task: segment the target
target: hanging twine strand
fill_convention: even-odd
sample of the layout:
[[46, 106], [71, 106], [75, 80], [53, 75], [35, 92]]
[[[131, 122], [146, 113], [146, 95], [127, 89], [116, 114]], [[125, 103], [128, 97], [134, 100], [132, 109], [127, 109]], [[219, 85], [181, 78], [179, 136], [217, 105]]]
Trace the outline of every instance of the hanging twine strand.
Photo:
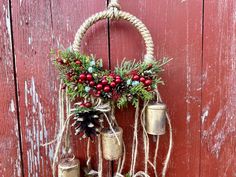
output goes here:
[[[168, 113], [166, 111], [166, 116], [169, 128], [169, 146], [166, 158], [163, 164], [164, 166], [162, 172], [162, 177], [165, 177], [166, 175], [166, 173], [167, 169], [171, 154], [173, 146], [173, 134], [171, 121]], [[158, 101], [162, 102], [162, 99], [158, 90], [156, 88], [155, 93], [156, 91]]]
[[102, 154], [102, 150], [101, 143], [102, 145], [101, 140], [101, 135], [98, 135], [98, 154], [99, 158], [98, 167], [98, 177], [102, 177], [103, 169], [103, 163]]
[[[59, 89], [59, 126], [60, 124], [58, 135], [57, 133], [56, 142], [57, 142], [53, 159], [53, 163], [52, 167], [53, 171], [53, 177], [56, 177], [56, 165], [58, 161], [58, 158], [62, 143], [63, 143], [63, 138], [65, 142], [65, 153], [69, 153], [70, 148], [69, 133], [69, 123], [72, 116], [70, 113], [70, 106], [69, 101], [63, 89], [62, 88], [62, 81], [61, 81]], [[64, 103], [65, 99], [63, 98], [66, 96], [66, 120], [65, 117], [64, 108]], [[65, 136], [64, 134], [65, 132]]]
[[149, 153], [149, 139], [145, 126], [145, 115], [146, 117], [145, 112], [146, 108], [149, 102], [144, 102], [142, 112], [141, 110], [141, 115], [140, 120], [141, 118], [141, 123], [143, 130], [143, 134], [144, 150], [144, 158], [145, 170], [144, 168], [145, 173], [148, 173], [148, 169]]
[[135, 172], [136, 161], [137, 157], [138, 145], [138, 126], [139, 110], [139, 102], [138, 100], [137, 106], [135, 111], [135, 115], [134, 130], [133, 138], [132, 149], [131, 163], [130, 172], [131, 176], [133, 176]]
[[159, 141], [160, 137], [158, 136], [157, 135], [156, 145], [154, 157], [153, 165], [155, 177], [158, 177], [157, 170], [157, 158], [159, 146]]

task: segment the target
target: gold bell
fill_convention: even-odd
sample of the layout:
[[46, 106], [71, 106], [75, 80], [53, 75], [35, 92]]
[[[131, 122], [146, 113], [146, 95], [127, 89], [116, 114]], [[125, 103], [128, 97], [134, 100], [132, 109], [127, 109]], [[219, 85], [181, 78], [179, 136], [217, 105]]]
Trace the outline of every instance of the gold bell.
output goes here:
[[113, 160], [117, 160], [122, 156], [123, 152], [123, 132], [122, 128], [118, 127], [113, 129], [115, 130], [115, 133], [113, 132], [109, 129], [103, 129], [101, 133], [102, 137], [102, 143], [103, 157], [104, 159], [112, 161]]
[[78, 159], [72, 158], [66, 158], [62, 159], [58, 166], [58, 177], [80, 177], [80, 163]]
[[153, 104], [149, 104], [146, 109], [146, 129], [147, 133], [153, 135], [161, 135], [165, 134], [166, 130], [166, 114], [165, 116], [166, 110], [166, 105], [162, 103], [157, 103]]

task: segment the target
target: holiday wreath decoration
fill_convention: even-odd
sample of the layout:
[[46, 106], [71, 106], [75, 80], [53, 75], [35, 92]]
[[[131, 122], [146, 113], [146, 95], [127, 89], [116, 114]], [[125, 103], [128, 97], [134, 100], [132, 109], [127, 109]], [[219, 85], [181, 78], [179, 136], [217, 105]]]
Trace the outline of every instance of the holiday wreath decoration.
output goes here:
[[[72, 49], [60, 50], [54, 53], [54, 63], [59, 72], [61, 80], [59, 98], [60, 121], [61, 127], [58, 134], [57, 143], [54, 159], [53, 170], [54, 177], [57, 159], [60, 151], [60, 147], [64, 144], [64, 151], [58, 167], [58, 176], [63, 177], [76, 177], [80, 176], [80, 165], [78, 159], [75, 159], [72, 152], [69, 139], [70, 131], [69, 127], [72, 119], [72, 124], [75, 133], [82, 140], [87, 139], [87, 166], [84, 172], [89, 175], [102, 177], [102, 157], [107, 160], [118, 160], [118, 166], [115, 176], [123, 176], [123, 168], [125, 161], [125, 145], [123, 139], [123, 131], [116, 121], [115, 112], [116, 109], [124, 109], [130, 104], [135, 107], [134, 127], [132, 155], [130, 171], [125, 175], [134, 176], [148, 176], [148, 165], [154, 168], [155, 176], [157, 176], [156, 164], [159, 136], [165, 133], [166, 117], [169, 125], [170, 135], [170, 142], [169, 149], [161, 176], [165, 176], [172, 146], [172, 131], [169, 117], [166, 111], [166, 106], [162, 102], [157, 86], [163, 83], [159, 73], [163, 71], [163, 67], [170, 59], [154, 60], [153, 53], [154, 47], [151, 35], [145, 25], [136, 17], [126, 12], [120, 10], [120, 6], [116, 0], [112, 0], [109, 4], [108, 9], [92, 16], [83, 23], [76, 34]], [[146, 53], [143, 61], [125, 60], [113, 70], [109, 70], [103, 67], [103, 59], [97, 59], [91, 55], [86, 55], [81, 53], [80, 48], [82, 39], [88, 28], [100, 20], [107, 19], [122, 19], [127, 21], [134, 25], [138, 30], [143, 38], [146, 46]], [[144, 171], [135, 172], [138, 142], [138, 122], [139, 116], [143, 130], [145, 162], [145, 167]], [[91, 139], [92, 141], [98, 137], [98, 143], [99, 161], [98, 172], [92, 169], [90, 163], [91, 158], [89, 152]], [[148, 134], [155, 135], [157, 140], [154, 160], [152, 163], [149, 158], [149, 138]], [[104, 121], [107, 121], [109, 127], [104, 127]], [[143, 107], [140, 112], [140, 104], [143, 103]]]

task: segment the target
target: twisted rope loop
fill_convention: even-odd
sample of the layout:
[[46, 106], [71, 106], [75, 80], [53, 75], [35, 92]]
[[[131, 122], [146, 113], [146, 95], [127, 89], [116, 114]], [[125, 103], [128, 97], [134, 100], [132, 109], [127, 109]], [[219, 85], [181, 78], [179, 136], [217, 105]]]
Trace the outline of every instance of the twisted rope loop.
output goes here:
[[93, 15], [86, 20], [85, 21], [78, 30], [75, 36], [74, 42], [73, 45], [73, 50], [76, 51], [80, 51], [82, 39], [86, 32], [92, 25], [101, 20], [106, 19], [122, 19], [127, 21], [131, 23], [139, 32], [144, 40], [146, 48], [146, 53], [144, 56], [144, 61], [149, 62], [153, 61], [154, 57], [153, 58], [154, 52], [154, 46], [152, 38], [150, 33], [146, 26], [144, 25], [142, 21], [133, 15], [127, 12], [122, 11], [120, 10], [120, 6], [117, 0], [111, 0], [111, 1], [108, 6], [108, 9], [104, 11], [99, 12]]

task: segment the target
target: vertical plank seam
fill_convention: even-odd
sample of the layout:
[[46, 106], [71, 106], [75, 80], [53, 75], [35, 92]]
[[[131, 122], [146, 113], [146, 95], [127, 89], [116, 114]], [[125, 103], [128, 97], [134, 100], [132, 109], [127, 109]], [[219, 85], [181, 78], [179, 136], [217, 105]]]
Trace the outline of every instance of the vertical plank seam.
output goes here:
[[[108, 66], [110, 70], [111, 68], [111, 45], [110, 30], [110, 21], [111, 20], [107, 19], [107, 39], [108, 43], [107, 41], [108, 49]], [[110, 169], [108, 170], [110, 175], [111, 172], [111, 176], [114, 176], [114, 163], [113, 161], [109, 161], [109, 167]], [[106, 0], [106, 3], [108, 7], [109, 1], [110, 0]]]
[[[107, 32], [108, 36], [107, 34], [108, 46], [108, 60], [109, 64], [108, 62], [109, 69], [111, 69], [111, 47], [110, 43], [111, 45], [110, 36], [110, 21], [111, 20], [107, 19]], [[109, 0], [107, 0], [107, 7], [109, 3]]]
[[200, 115], [199, 119], [200, 125], [200, 133], [199, 156], [200, 156], [199, 159], [199, 177], [203, 176], [202, 175], [202, 167], [201, 169], [202, 165], [202, 143], [201, 145], [202, 139], [202, 125], [201, 118], [203, 110], [203, 78], [204, 70], [203, 72], [204, 58], [204, 31], [205, 15], [205, 0], [202, 0], [202, 27], [201, 31], [202, 35], [201, 42], [201, 77], [200, 75], [201, 79], [201, 89], [200, 100], [201, 98], [200, 107]]
[[20, 156], [21, 171], [22, 177], [26, 176], [24, 174], [23, 151], [22, 137], [21, 130], [20, 115], [19, 106], [18, 91], [17, 78], [16, 63], [15, 50], [14, 43], [13, 28], [12, 5], [12, 4], [11, 0], [8, 0], [9, 6], [10, 22], [10, 26], [11, 36], [10, 36], [12, 52], [13, 66], [14, 84], [15, 95], [16, 105], [16, 107], [17, 122], [18, 130], [19, 140]]
[[51, 21], [52, 33], [53, 31], [53, 21], [52, 8], [52, 4], [51, 0], [49, 0], [49, 4], [50, 8], [49, 6], [50, 10], [50, 15]]

